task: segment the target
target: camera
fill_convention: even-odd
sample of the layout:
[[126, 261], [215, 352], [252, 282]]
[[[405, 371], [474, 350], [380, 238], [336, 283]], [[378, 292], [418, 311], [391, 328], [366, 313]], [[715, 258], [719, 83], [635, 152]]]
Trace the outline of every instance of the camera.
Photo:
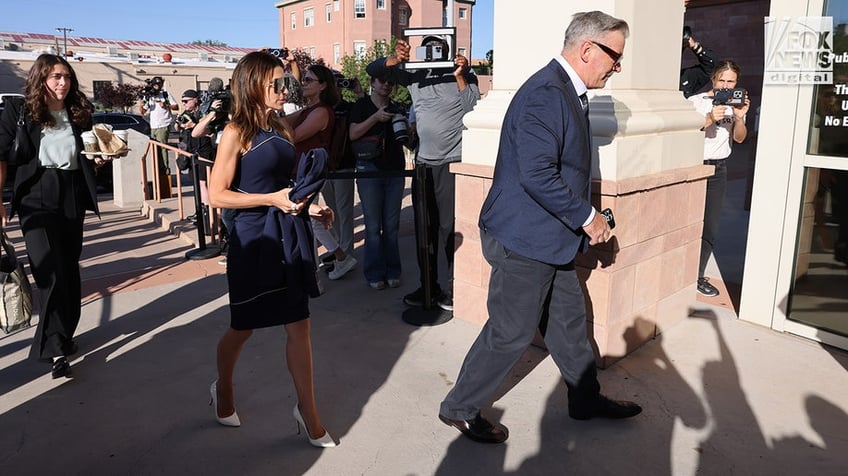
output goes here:
[[743, 88], [734, 88], [732, 89], [726, 88], [714, 90], [713, 103], [714, 106], [724, 105], [727, 106], [743, 106], [748, 92]]
[[188, 112], [184, 112], [181, 114], [176, 118], [177, 122], [184, 125], [190, 121], [196, 122], [195, 118], [189, 113]]
[[341, 78], [337, 78], [337, 89], [343, 89], [354, 90], [356, 85], [356, 78]]
[[392, 113], [393, 117], [391, 122], [392, 126], [393, 137], [395, 141], [402, 145], [405, 145], [409, 143], [409, 139], [408, 126], [405, 109], [401, 106], [395, 103], [391, 103], [385, 107], [386, 112]]
[[289, 48], [269, 48], [262, 51], [278, 58], [283, 59], [287, 58], [289, 53]]
[[434, 61], [443, 61], [448, 59], [447, 54], [447, 48], [443, 45], [424, 45], [416, 48], [416, 58], [421, 61], [431, 62]]
[[[164, 80], [159, 75], [154, 77], [145, 79], [145, 85], [141, 91], [141, 96], [146, 100], [156, 96], [163, 91], [161, 87], [164, 83]], [[165, 95], [166, 101], [167, 103], [167, 95]], [[156, 88], [157, 85], [160, 88]]]
[[[199, 109], [201, 116], [204, 116], [210, 112], [228, 113], [229, 111], [231, 100], [231, 91], [227, 89], [216, 91], [204, 91], [201, 95], [201, 99]], [[212, 103], [217, 100], [221, 100], [221, 106], [218, 108], [213, 107]]]
[[[208, 90], [201, 93], [199, 112], [201, 117], [205, 116], [211, 112], [215, 112], [215, 118], [207, 125], [211, 131], [216, 132], [221, 129], [227, 123], [231, 104], [231, 91], [228, 87], [224, 89], [213, 91]], [[213, 103], [217, 100], [221, 100], [221, 107], [213, 107]]]

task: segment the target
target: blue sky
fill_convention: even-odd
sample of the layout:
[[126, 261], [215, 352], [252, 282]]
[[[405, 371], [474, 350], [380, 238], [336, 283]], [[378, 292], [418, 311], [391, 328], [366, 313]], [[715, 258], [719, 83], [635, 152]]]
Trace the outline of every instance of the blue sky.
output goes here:
[[[53, 0], [42, 0], [35, 3], [21, 0], [4, 1], [0, 18], [0, 31], [57, 34], [56, 27], [71, 28], [70, 36], [87, 36], [114, 39], [179, 42], [214, 40], [223, 42], [231, 46], [255, 48], [279, 45], [278, 19], [274, 1], [249, 0], [235, 3], [230, 0], [180, 1], [146, 0], [142, 2], [108, 2], [88, 0], [77, 0], [73, 2]], [[484, 58], [487, 51], [492, 48], [493, 0], [478, 0], [473, 11], [472, 38], [472, 58]], [[38, 13], [33, 13], [33, 5], [37, 5]]]

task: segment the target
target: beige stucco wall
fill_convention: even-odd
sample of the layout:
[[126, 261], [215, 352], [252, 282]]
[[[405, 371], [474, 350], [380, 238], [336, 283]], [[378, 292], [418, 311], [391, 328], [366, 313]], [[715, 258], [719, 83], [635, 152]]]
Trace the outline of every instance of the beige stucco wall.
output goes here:
[[[213, 77], [220, 77], [226, 85], [231, 76], [235, 63], [223, 64], [219, 66], [202, 66], [176, 63], [142, 64], [117, 61], [113, 62], [101, 61], [70, 61], [78, 78], [81, 89], [89, 98], [93, 98], [93, 81], [112, 81], [116, 83], [133, 83], [142, 84], [144, 80], [156, 76], [162, 76], [165, 81], [165, 88], [178, 99], [185, 89], [207, 89], [208, 82]], [[0, 92], [22, 92], [27, 74], [37, 56], [33, 53], [29, 59], [10, 59], [0, 60]]]

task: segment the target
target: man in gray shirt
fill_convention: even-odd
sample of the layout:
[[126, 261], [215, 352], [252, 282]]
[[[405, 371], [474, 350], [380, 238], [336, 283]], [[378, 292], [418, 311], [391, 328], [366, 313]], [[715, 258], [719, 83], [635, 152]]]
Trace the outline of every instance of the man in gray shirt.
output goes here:
[[[365, 68], [371, 77], [384, 77], [408, 88], [412, 99], [415, 113], [419, 146], [416, 159], [416, 167], [423, 167], [426, 173], [425, 188], [429, 224], [427, 228], [428, 250], [427, 261], [423, 263], [419, 255], [419, 265], [422, 287], [404, 297], [404, 302], [411, 306], [420, 306], [424, 304], [425, 269], [429, 268], [431, 297], [443, 310], [453, 311], [452, 286], [452, 270], [454, 258], [454, 205], [455, 191], [454, 178], [449, 171], [449, 163], [461, 161], [463, 116], [472, 110], [480, 96], [476, 75], [471, 71], [467, 58], [457, 54], [454, 60], [455, 68], [404, 70], [400, 66], [410, 59], [410, 45], [402, 40], [398, 40], [394, 55], [376, 59]], [[443, 291], [438, 282], [438, 248], [444, 246], [451, 282]], [[442, 37], [428, 36], [422, 41], [422, 46], [440, 46], [445, 53], [448, 49], [448, 44]], [[415, 213], [416, 239], [421, 225]], [[413, 205], [416, 209], [421, 206], [413, 196]], [[413, 177], [413, 188], [420, 185]]]

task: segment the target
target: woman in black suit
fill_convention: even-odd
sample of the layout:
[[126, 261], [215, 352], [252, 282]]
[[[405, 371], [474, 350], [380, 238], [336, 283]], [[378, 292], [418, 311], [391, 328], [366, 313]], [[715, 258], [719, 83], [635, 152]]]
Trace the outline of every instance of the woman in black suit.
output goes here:
[[[39, 360], [52, 363], [52, 378], [73, 377], [67, 357], [78, 351], [73, 339], [81, 315], [81, 286], [79, 262], [82, 245], [84, 215], [88, 209], [98, 214], [93, 164], [83, 156], [82, 132], [91, 128], [92, 120], [90, 104], [79, 88], [78, 80], [70, 64], [62, 57], [50, 54], [41, 54], [31, 68], [26, 83], [24, 100], [8, 103], [0, 122], [0, 186], [5, 182], [8, 161], [13, 161], [17, 167], [11, 203], [11, 216], [18, 212], [32, 274], [40, 293], [40, 316], [30, 356]], [[29, 141], [23, 148], [26, 152], [12, 157], [11, 148], [22, 109]], [[5, 207], [0, 207], [0, 218], [5, 225], [7, 220]]]

